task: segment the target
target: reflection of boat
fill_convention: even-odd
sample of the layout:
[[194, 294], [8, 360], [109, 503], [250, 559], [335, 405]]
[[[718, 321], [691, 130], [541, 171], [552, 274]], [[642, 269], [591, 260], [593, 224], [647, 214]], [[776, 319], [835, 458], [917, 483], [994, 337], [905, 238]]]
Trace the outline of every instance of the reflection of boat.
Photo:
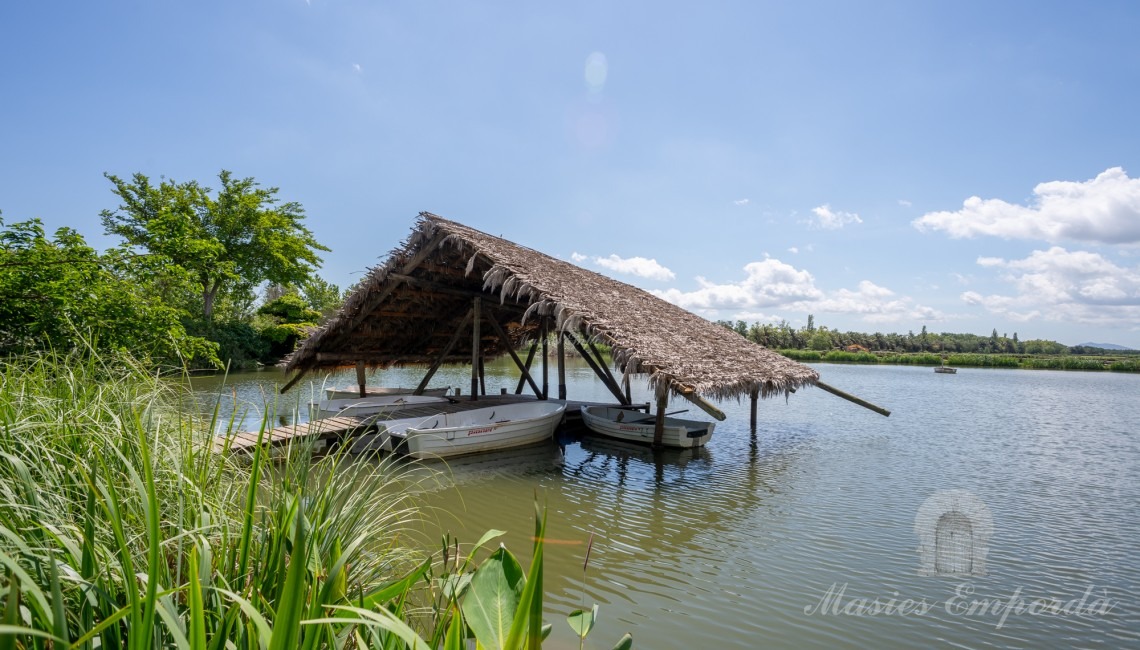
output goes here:
[[957, 370], [956, 368], [950, 367], [943, 365], [944, 366], [935, 367], [934, 370], [935, 373], [946, 374], [956, 374]]
[[550, 438], [564, 415], [566, 404], [550, 402], [534, 402], [499, 405], [424, 418], [390, 421], [382, 423], [393, 451], [417, 458], [437, 458], [489, 451], [531, 444]]
[[340, 416], [365, 417], [382, 413], [391, 413], [404, 408], [445, 404], [449, 402], [448, 398], [439, 396], [393, 395], [361, 398], [347, 398], [324, 400], [317, 404], [310, 407], [311, 419], [319, 419]]
[[659, 464], [670, 466], [683, 467], [695, 459], [710, 459], [710, 449], [702, 447], [653, 449], [643, 444], [603, 437], [589, 436], [581, 438], [580, 448], [595, 457], [600, 456], [616, 459], [620, 461], [632, 460], [651, 465]]
[[[411, 395], [416, 388], [398, 387], [381, 387], [367, 386], [363, 398], [393, 395]], [[358, 387], [343, 387], [339, 388], [326, 388], [327, 400], [358, 398], [362, 398]], [[425, 389], [422, 394], [429, 396], [445, 396], [450, 390], [450, 386]]]
[[[588, 406], [581, 409], [583, 421], [588, 428], [596, 433], [614, 438], [636, 442], [649, 443], [654, 442], [655, 415], [603, 406]], [[696, 447], [704, 445], [712, 435], [716, 423], [665, 417], [662, 444], [669, 447]]]

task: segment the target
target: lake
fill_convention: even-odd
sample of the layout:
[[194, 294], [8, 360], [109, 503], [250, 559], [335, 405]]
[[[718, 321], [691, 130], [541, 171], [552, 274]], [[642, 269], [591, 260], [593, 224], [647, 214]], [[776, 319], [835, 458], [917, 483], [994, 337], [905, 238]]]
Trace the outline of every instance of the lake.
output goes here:
[[[555, 625], [549, 648], [578, 647], [564, 614], [597, 602], [601, 613], [586, 647], [609, 648], [626, 631], [640, 648], [690, 648], [709, 641], [727, 648], [1094, 647], [1139, 646], [1140, 637], [1140, 376], [1110, 373], [961, 369], [957, 375], [938, 375], [927, 367], [816, 365], [824, 381], [894, 411], [887, 419], [814, 388], [760, 403], [758, 431], [749, 431], [748, 401], [719, 403], [728, 416], [704, 450], [662, 452], [589, 438], [567, 444], [563, 453], [553, 445], [454, 461], [447, 487], [424, 494], [424, 504], [437, 513], [424, 538], [434, 541], [443, 529], [471, 544], [491, 527], [509, 531], [504, 541], [525, 563], [529, 557], [535, 494], [549, 509], [546, 567], [547, 621]], [[223, 401], [247, 404], [250, 424], [281, 378], [280, 373], [232, 375]], [[567, 372], [570, 399], [610, 401], [608, 393], [583, 364]], [[487, 366], [487, 391], [513, 390], [518, 379], [503, 362]], [[470, 387], [468, 368], [443, 368], [432, 384]], [[382, 385], [416, 385], [422, 369], [384, 370]], [[287, 405], [319, 393], [317, 386], [303, 382], [284, 398]], [[199, 378], [193, 383], [205, 396], [218, 392], [217, 380]], [[684, 400], [673, 399], [669, 410], [690, 408], [686, 416], [708, 419]], [[650, 400], [644, 386], [634, 382], [634, 401]], [[591, 535], [594, 545], [585, 575], [582, 564]], [[336, 386], [353, 384], [350, 374], [331, 379]]]

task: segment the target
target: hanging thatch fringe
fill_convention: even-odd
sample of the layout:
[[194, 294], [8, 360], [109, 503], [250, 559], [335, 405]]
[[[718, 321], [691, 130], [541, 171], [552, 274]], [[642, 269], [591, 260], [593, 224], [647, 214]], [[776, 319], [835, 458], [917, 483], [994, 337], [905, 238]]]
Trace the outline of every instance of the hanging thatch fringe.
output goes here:
[[[450, 339], [469, 305], [465, 294], [499, 298], [496, 318], [506, 330], [512, 321], [520, 339], [537, 336], [537, 319], [552, 317], [556, 332], [580, 333], [588, 343], [609, 345], [615, 366], [623, 369], [623, 379], [644, 372], [653, 391], [692, 393], [711, 399], [739, 398], [757, 392], [762, 398], [786, 393], [819, 380], [817, 372], [747, 340], [736, 333], [631, 286], [533, 250], [428, 213], [423, 213], [404, 243], [366, 276], [338, 313], [325, 326], [312, 333], [284, 363], [288, 371], [347, 365], [350, 358], [373, 366], [415, 361], [441, 353], [442, 342]], [[455, 361], [470, 360], [470, 347], [465, 352], [460, 344], [452, 353]], [[488, 340], [488, 356], [506, 352]], [[452, 287], [450, 291], [432, 290], [440, 286]]]

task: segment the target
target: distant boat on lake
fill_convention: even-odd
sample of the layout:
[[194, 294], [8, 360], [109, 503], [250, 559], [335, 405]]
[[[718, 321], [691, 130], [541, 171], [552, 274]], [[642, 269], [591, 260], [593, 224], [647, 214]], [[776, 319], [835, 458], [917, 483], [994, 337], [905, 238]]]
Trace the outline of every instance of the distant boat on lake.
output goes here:
[[935, 373], [948, 374], [956, 374], [957, 368], [946, 366], [944, 365], [939, 367], [935, 367], [934, 370]]

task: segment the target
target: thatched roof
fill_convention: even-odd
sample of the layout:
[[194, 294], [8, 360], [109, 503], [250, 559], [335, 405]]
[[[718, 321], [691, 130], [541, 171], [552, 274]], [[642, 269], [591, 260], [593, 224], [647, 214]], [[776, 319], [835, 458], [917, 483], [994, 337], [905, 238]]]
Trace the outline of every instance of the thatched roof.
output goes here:
[[[655, 390], [717, 398], [746, 396], [755, 391], [765, 398], [818, 382], [818, 372], [749, 341], [735, 332], [686, 311], [643, 290], [511, 242], [429, 213], [421, 213], [409, 238], [379, 266], [371, 270], [333, 318], [309, 336], [285, 362], [285, 369], [304, 371], [350, 365], [360, 361], [372, 366], [433, 362], [452, 340], [456, 341], [446, 360], [470, 363], [472, 350], [469, 315], [473, 297], [483, 295], [483, 312], [517, 337], [535, 333], [541, 316], [551, 316], [553, 328], [582, 333], [611, 347], [614, 364], [628, 373], [649, 373], [649, 383]], [[490, 356], [507, 352], [493, 329], [482, 327], [484, 354]]]

